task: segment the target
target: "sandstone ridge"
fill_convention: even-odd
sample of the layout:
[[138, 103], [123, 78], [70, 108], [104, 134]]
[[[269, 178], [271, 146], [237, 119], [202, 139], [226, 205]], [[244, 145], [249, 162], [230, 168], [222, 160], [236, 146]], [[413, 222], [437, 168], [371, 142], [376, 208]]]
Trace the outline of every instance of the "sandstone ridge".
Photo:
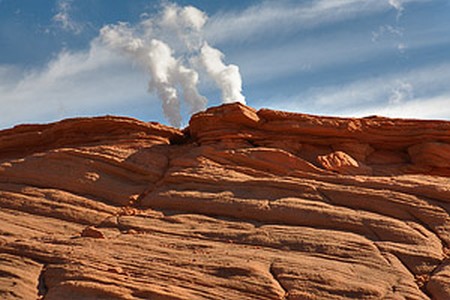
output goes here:
[[0, 298], [5, 299], [376, 299], [450, 299], [450, 122], [396, 119], [375, 116], [355, 119], [323, 117], [262, 109], [258, 111], [240, 104], [226, 104], [194, 115], [184, 130], [122, 117], [103, 117], [70, 119], [46, 125], [22, 125], [0, 132]]

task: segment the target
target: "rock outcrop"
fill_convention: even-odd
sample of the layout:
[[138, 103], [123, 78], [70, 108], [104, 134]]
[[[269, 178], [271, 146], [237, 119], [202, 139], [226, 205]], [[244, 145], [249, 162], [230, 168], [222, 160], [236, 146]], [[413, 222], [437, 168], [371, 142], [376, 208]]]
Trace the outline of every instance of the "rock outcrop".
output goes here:
[[228, 104], [193, 115], [188, 128], [181, 131], [155, 123], [147, 123], [128, 118], [108, 117], [70, 119], [47, 125], [23, 125], [0, 132], [0, 299], [374, 299], [450, 299], [450, 122], [391, 119], [377, 116], [359, 119], [332, 118], [282, 112], [263, 109], [258, 111], [240, 104]]

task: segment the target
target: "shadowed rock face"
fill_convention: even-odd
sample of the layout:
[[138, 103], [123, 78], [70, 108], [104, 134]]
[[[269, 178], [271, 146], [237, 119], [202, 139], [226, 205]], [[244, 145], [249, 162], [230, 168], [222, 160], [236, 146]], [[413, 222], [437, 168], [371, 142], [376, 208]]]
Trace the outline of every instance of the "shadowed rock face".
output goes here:
[[0, 299], [387, 299], [450, 299], [450, 122], [408, 120], [373, 117], [358, 119], [331, 118], [266, 110], [256, 111], [240, 104], [228, 104], [193, 115], [188, 128], [182, 131], [154, 123], [147, 123], [127, 118], [109, 117], [73, 119], [47, 125], [24, 125], [0, 132]]

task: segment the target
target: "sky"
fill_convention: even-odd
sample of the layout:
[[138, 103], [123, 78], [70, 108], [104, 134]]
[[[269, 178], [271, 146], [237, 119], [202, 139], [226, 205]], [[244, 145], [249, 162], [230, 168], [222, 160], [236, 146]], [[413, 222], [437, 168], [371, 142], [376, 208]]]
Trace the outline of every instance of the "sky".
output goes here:
[[[378, 115], [391, 117], [450, 120], [450, 0], [277, 0], [267, 1], [239, 0], [156, 1], [148, 0], [50, 0], [46, 1], [24, 0], [0, 0], [0, 130], [24, 123], [45, 123], [71, 117], [107, 115], [129, 116], [145, 121], [156, 121], [167, 125], [186, 126], [191, 113], [226, 102], [239, 101], [255, 108], [266, 108], [312, 114], [351, 117]], [[194, 95], [196, 100], [190, 101], [188, 95]], [[168, 17], [171, 10], [173, 18]]]

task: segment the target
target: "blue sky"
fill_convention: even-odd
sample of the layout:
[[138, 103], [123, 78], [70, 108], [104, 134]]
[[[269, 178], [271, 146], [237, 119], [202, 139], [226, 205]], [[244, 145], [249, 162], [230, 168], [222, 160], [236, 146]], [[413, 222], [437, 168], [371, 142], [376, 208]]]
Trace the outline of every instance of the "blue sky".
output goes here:
[[[0, 129], [23, 123], [49, 122], [69, 117], [114, 114], [134, 117], [146, 121], [156, 121], [167, 124], [158, 97], [147, 90], [149, 75], [128, 59], [95, 43], [103, 26], [126, 21], [132, 27], [146, 18], [151, 18], [172, 2], [180, 7], [191, 5], [204, 12], [209, 17], [202, 31], [204, 39], [224, 53], [226, 63], [239, 66], [247, 104], [256, 108], [266, 107], [275, 109], [324, 115], [347, 116], [383, 115], [393, 117], [440, 119], [450, 120], [450, 0], [339, 0], [209, 1], [154, 1], [84, 0], [32, 1], [0, 0]], [[222, 95], [210, 78], [204, 78], [200, 72], [199, 92], [208, 98], [208, 106], [220, 105]], [[189, 114], [183, 105], [183, 126], [188, 122]]]

